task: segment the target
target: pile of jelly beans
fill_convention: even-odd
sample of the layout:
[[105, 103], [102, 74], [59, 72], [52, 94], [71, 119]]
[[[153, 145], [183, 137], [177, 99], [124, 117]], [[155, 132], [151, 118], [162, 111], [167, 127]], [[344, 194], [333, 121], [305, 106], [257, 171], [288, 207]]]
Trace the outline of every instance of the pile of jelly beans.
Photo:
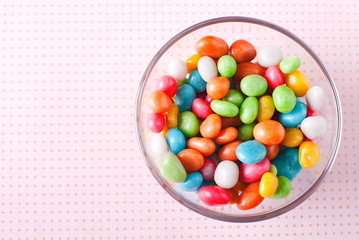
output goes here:
[[297, 56], [284, 57], [281, 49], [274, 46], [267, 46], [257, 49], [246, 40], [237, 40], [229, 47], [223, 39], [213, 36], [206, 36], [195, 43], [196, 53], [185, 61], [176, 59], [169, 62], [167, 74], [159, 78], [156, 90], [150, 93], [146, 101], [151, 112], [147, 118], [147, 127], [152, 132], [151, 149], [156, 158], [156, 164], [163, 178], [178, 185], [184, 191], [194, 192], [203, 203], [210, 206], [229, 204], [236, 204], [239, 209], [246, 210], [256, 207], [266, 198], [279, 199], [285, 198], [291, 192], [292, 186], [291, 182], [303, 168], [308, 169], [314, 167], [320, 159], [320, 149], [313, 140], [324, 136], [326, 132], [326, 120], [317, 113], [321, 108], [324, 97], [323, 89], [318, 86], [310, 87], [306, 77], [299, 69], [302, 60]]

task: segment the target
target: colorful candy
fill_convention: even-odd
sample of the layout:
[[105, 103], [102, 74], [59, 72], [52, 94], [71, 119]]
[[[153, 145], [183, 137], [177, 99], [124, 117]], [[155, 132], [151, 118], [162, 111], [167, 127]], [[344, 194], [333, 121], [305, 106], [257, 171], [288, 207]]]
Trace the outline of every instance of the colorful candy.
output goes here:
[[207, 181], [213, 180], [214, 178], [215, 171], [217, 166], [216, 165], [211, 159], [207, 158], [205, 158], [204, 161], [204, 163], [201, 169], [199, 169], [199, 173], [201, 173], [203, 177], [204, 180]]
[[302, 131], [305, 136], [311, 139], [315, 139], [323, 136], [326, 132], [327, 126], [325, 118], [324, 118], [321, 116], [310, 116], [312, 117], [308, 117], [303, 120], [300, 127]]
[[168, 131], [166, 135], [166, 141], [171, 152], [177, 155], [180, 152], [185, 149], [186, 145], [186, 139], [183, 133], [179, 129], [173, 128], [169, 130]]
[[278, 179], [275, 174], [272, 173], [272, 172], [268, 172], [264, 174], [263, 175], [261, 178], [259, 188], [259, 194], [263, 197], [267, 198], [272, 196], [276, 191], [278, 186]]
[[260, 162], [266, 155], [266, 149], [263, 144], [262, 144], [257, 141], [250, 140], [245, 142], [244, 142], [237, 147], [236, 150], [236, 155], [239, 160], [243, 163], [248, 164], [254, 164]]
[[283, 176], [278, 176], [278, 186], [276, 191], [272, 196], [273, 199], [280, 199], [284, 198], [290, 194], [292, 187], [291, 181], [287, 178]]
[[199, 189], [198, 194], [199, 199], [204, 203], [209, 206], [212, 206], [229, 204], [231, 200], [231, 197], [228, 191], [218, 186], [204, 186]]
[[198, 172], [194, 172], [188, 175], [187, 176], [184, 181], [179, 184], [179, 186], [182, 190], [190, 192], [195, 191], [196, 191], [201, 184], [202, 184], [203, 180], [203, 179], [202, 175]]
[[193, 137], [197, 135], [199, 131], [199, 123], [197, 118], [195, 114], [189, 111], [188, 111], [181, 113], [178, 118], [178, 124], [177, 128], [180, 130], [181, 130], [185, 137], [189, 138]]
[[246, 98], [240, 108], [239, 112], [239, 116], [242, 122], [246, 124], [252, 123], [256, 118], [258, 113], [258, 99], [252, 96]]
[[205, 157], [209, 156], [215, 152], [216, 147], [215, 143], [211, 140], [207, 138], [198, 137], [195, 137], [188, 139], [186, 146], [191, 149], [195, 149], [202, 153]]
[[291, 89], [292, 89], [295, 94], [295, 96], [300, 97], [306, 96], [305, 95], [309, 88], [309, 84], [304, 74], [297, 70], [287, 75], [286, 74], [285, 81], [287, 86]]
[[264, 67], [268, 67], [276, 65], [278, 65], [281, 61], [283, 57], [283, 54], [281, 49], [277, 47], [273, 46], [267, 46], [259, 49], [257, 53], [257, 60], [260, 65]]
[[291, 73], [297, 70], [301, 64], [301, 61], [299, 57], [297, 56], [289, 56], [284, 58], [283, 58], [279, 65], [280, 69], [283, 72], [281, 73], [287, 74]]
[[278, 118], [279, 118], [279, 122], [285, 127], [295, 127], [301, 123], [305, 118], [307, 114], [307, 109], [305, 104], [301, 102], [297, 102], [294, 108], [290, 112], [286, 113], [279, 113]]
[[249, 62], [253, 60], [256, 56], [256, 50], [254, 46], [252, 44], [245, 40], [241, 39], [242, 40], [238, 40], [232, 43], [229, 50], [230, 54], [235, 60], [237, 62]]
[[226, 42], [222, 39], [218, 37], [212, 36], [206, 36], [198, 40], [195, 44], [195, 49], [197, 53], [203, 56], [208, 56], [212, 58], [217, 59], [224, 55], [227, 55], [229, 48]]
[[264, 199], [259, 193], [259, 189], [260, 183], [258, 180], [257, 182], [250, 183], [239, 196], [236, 203], [237, 207], [241, 210], [248, 210], [254, 208], [260, 204]]
[[211, 110], [210, 104], [206, 101], [200, 98], [196, 98], [192, 103], [192, 110], [195, 115], [199, 118], [201, 119], [205, 119], [207, 117], [211, 114], [213, 113], [212, 108]]
[[243, 93], [248, 96], [259, 96], [265, 93], [267, 89], [268, 84], [264, 77], [261, 77], [263, 76], [252, 74], [254, 75], [249, 75], [243, 78], [240, 84], [240, 88]]
[[177, 157], [176, 155], [171, 152], [165, 152], [161, 154], [160, 154], [156, 161], [156, 163], [163, 178], [164, 178], [169, 181], [173, 182], [177, 182], [179, 183], [184, 181], [187, 175], [183, 165]]
[[208, 138], [216, 138], [219, 133], [221, 129], [221, 125], [222, 125], [220, 116], [216, 114], [211, 114], [201, 123], [200, 128], [200, 132], [203, 137]]
[[296, 98], [294, 93], [292, 89], [288, 87], [284, 86], [279, 86], [274, 89], [272, 96], [275, 108], [280, 112], [283, 113], [287, 113], [291, 111], [292, 111], [296, 104]]
[[303, 141], [305, 142], [302, 142], [299, 148], [299, 163], [301, 166], [302, 167], [306, 169], [309, 169], [313, 167], [318, 163], [320, 156], [320, 150], [318, 146], [313, 142], [307, 141]]
[[232, 103], [227, 101], [217, 100], [213, 100], [210, 104], [210, 106], [213, 111], [220, 116], [225, 117], [234, 117], [238, 115], [239, 111], [238, 107]]
[[227, 77], [216, 77], [214, 78], [213, 78], [207, 83], [206, 90], [209, 97], [214, 100], [223, 98], [228, 92], [230, 87], [230, 83]]
[[168, 74], [173, 77], [176, 81], [181, 81], [185, 79], [187, 72], [187, 68], [186, 63], [179, 59], [172, 59], [174, 60], [170, 61], [168, 68]]
[[192, 103], [196, 97], [196, 95], [195, 91], [193, 87], [187, 84], [183, 84], [185, 85], [180, 86], [177, 91], [175, 100], [175, 104], [178, 106], [179, 110], [180, 113], [191, 109]]
[[208, 82], [209, 81], [216, 77], [218, 73], [216, 64], [214, 60], [210, 57], [206, 56], [204, 56], [199, 59], [197, 67], [198, 69], [198, 71], [204, 81]]
[[236, 62], [236, 60], [231, 56], [227, 55], [223, 55], [223, 56], [219, 58], [217, 65], [218, 71], [220, 74], [220, 75], [225, 77], [228, 78], [232, 77], [235, 74], [237, 65]]
[[319, 111], [321, 109], [324, 99], [324, 94], [323, 89], [317, 86], [313, 86], [307, 91], [306, 96], [306, 100], [311, 109], [315, 111]]
[[244, 182], [249, 183], [254, 182], [260, 179], [261, 179], [262, 175], [270, 170], [270, 161], [266, 157], [261, 160], [261, 161], [254, 164], [246, 164], [244, 163], [240, 165], [239, 170], [239, 178]]
[[220, 162], [217, 166], [214, 176], [215, 183], [220, 187], [227, 189], [231, 188], [236, 185], [238, 178], [239, 174], [239, 170], [237, 164], [232, 161], [225, 160], [225, 161]]
[[230, 89], [227, 93], [223, 98], [224, 101], [227, 101], [239, 107], [241, 106], [244, 100], [244, 98], [242, 94], [238, 91], [234, 89]]
[[236, 128], [232, 127], [228, 127], [221, 130], [220, 132], [214, 140], [217, 144], [223, 145], [235, 140], [237, 138], [238, 134], [238, 132]]
[[285, 136], [285, 132], [284, 128], [278, 121], [272, 120], [267, 120], [260, 122], [254, 127], [253, 132], [255, 139], [263, 144], [268, 145], [276, 145], [282, 142]]
[[197, 171], [203, 167], [204, 162], [204, 158], [202, 154], [198, 151], [194, 149], [185, 149], [180, 152], [179, 152], [177, 156], [184, 168], [187, 172], [192, 172]]
[[294, 148], [288, 148], [281, 150], [277, 156], [271, 162], [272, 164], [276, 166], [278, 172], [277, 175], [279, 176], [283, 176], [289, 179], [289, 180], [293, 180], [296, 176], [302, 169], [302, 168], [299, 163], [298, 158], [298, 153], [299, 155], [298, 149]]

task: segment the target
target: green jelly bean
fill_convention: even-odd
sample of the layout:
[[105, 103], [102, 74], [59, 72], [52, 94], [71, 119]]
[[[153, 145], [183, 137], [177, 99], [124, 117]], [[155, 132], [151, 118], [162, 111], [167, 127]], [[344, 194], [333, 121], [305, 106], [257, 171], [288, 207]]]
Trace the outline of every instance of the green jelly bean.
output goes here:
[[180, 81], [177, 82], [177, 86], [179, 87], [185, 84], [188, 84], [188, 80], [186, 77], [184, 80]]
[[238, 91], [234, 89], [230, 89], [223, 99], [224, 100], [232, 103], [238, 107], [240, 107], [242, 104], [244, 100], [244, 98], [242, 94]]
[[284, 73], [287, 74], [291, 73], [297, 70], [301, 64], [301, 59], [297, 56], [289, 56], [284, 58], [283, 58], [279, 65], [280, 70]]
[[289, 195], [290, 191], [291, 193], [292, 185], [289, 179], [283, 176], [278, 176], [278, 187], [276, 191], [272, 197], [274, 199], [280, 199], [284, 198]]
[[233, 117], [237, 116], [239, 112], [239, 108], [231, 102], [219, 100], [213, 100], [210, 104], [211, 109], [217, 114], [224, 117]]
[[296, 97], [293, 91], [293, 90], [288, 87], [284, 86], [279, 86], [277, 87], [276, 87], [272, 94], [272, 98], [274, 103], [275, 108], [280, 112], [283, 113], [287, 113], [291, 111], [292, 111], [296, 104]]
[[253, 122], [256, 118], [258, 113], [258, 101], [256, 97], [247, 97], [244, 101], [240, 108], [240, 114], [239, 112], [240, 119], [244, 124], [248, 124]]
[[253, 132], [253, 130], [256, 124], [258, 124], [255, 122], [253, 122], [249, 124], [244, 124], [239, 127], [238, 129], [238, 133], [237, 140], [239, 140], [243, 142], [246, 141], [254, 139]]
[[220, 57], [217, 64], [218, 71], [222, 77], [223, 76], [228, 78], [232, 77], [235, 74], [237, 66], [236, 62], [234, 58], [228, 55], [223, 55], [225, 56]]
[[185, 170], [182, 164], [175, 154], [171, 152], [165, 152], [161, 154], [160, 154], [156, 161], [159, 170], [163, 178], [164, 178], [169, 181], [173, 182], [177, 182], [179, 183], [184, 181], [187, 175]]
[[199, 130], [199, 124], [198, 120], [196, 116], [193, 112], [189, 111], [184, 111], [186, 112], [181, 113], [178, 118], [178, 124], [177, 128], [182, 131], [186, 138], [190, 138], [194, 137], [198, 134]]
[[242, 79], [240, 84], [240, 88], [243, 93], [248, 96], [259, 96], [265, 93], [267, 89], [268, 85], [267, 81], [262, 76], [254, 74], [246, 76]]
[[277, 175], [278, 172], [276, 167], [273, 163], [272, 165], [271, 163], [269, 172], [274, 173], [272, 174]]

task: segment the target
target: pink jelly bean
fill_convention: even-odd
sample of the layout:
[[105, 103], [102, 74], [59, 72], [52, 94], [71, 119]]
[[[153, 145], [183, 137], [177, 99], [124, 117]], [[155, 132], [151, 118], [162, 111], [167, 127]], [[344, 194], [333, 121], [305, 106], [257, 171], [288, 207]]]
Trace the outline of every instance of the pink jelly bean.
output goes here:
[[210, 104], [206, 101], [200, 98], [196, 98], [192, 103], [192, 110], [195, 115], [199, 118], [204, 119], [209, 115], [213, 113], [212, 108], [211, 110]]
[[317, 116], [317, 112], [311, 109], [307, 103], [306, 105], [307, 109], [307, 113], [306, 117], [315, 116]]
[[210, 103], [214, 100], [207, 95], [205, 98], [205, 102], [206, 100], [209, 104]]
[[157, 87], [157, 90], [164, 92], [167, 96], [172, 97], [176, 94], [177, 88], [178, 88], [176, 80], [171, 76], [167, 75], [162, 75], [164, 76], [160, 77]]
[[205, 158], [204, 160], [204, 164], [202, 168], [198, 171], [202, 174], [204, 180], [209, 181], [214, 179], [214, 173], [216, 168], [216, 164], [209, 159], [210, 158]]
[[273, 90], [278, 86], [282, 85], [285, 83], [283, 75], [279, 68], [276, 66], [271, 66], [266, 69], [264, 76], [267, 81], [269, 89]]
[[163, 115], [160, 113], [153, 113], [155, 112], [148, 114], [147, 122], [147, 126], [150, 131], [154, 133], [158, 133], [162, 131], [164, 127], [165, 123], [164, 115]]
[[198, 98], [205, 99], [205, 98], [207, 95], [206, 91], [202, 91], [204, 92], [197, 92], [196, 94], [196, 98]]
[[222, 205], [230, 203], [231, 199], [231, 197], [228, 191], [218, 186], [202, 186], [198, 192], [199, 199], [204, 203], [209, 206]]
[[270, 170], [270, 163], [269, 159], [265, 157], [263, 160], [257, 163], [253, 164], [244, 164], [243, 162], [239, 168], [239, 179], [243, 181], [243, 182], [250, 183], [254, 182], [260, 179], [261, 179], [262, 175]]

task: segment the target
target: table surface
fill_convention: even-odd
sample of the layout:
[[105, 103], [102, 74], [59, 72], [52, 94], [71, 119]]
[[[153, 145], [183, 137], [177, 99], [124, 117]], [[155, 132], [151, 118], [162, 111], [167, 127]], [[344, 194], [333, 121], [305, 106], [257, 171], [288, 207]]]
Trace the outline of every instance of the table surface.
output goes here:
[[[359, 93], [359, 2], [346, 0], [324, 1], [251, 1], [247, 0], [222, 2], [210, 0], [202, 1], [123, 1], [1, 1], [0, 6], [0, 29], [1, 123], [0, 232], [0, 239], [222, 239], [226, 238], [255, 239], [359, 239], [359, 178], [358, 145]], [[311, 46], [324, 62], [336, 83], [343, 105], [343, 134], [341, 147], [336, 161], [329, 175], [317, 191], [305, 202], [293, 210], [276, 218], [257, 223], [239, 224], [216, 221], [191, 212], [168, 196], [156, 182], [146, 167], [136, 144], [133, 121], [134, 103], [137, 88], [146, 66], [159, 48], [179, 31], [197, 22], [211, 18], [230, 15], [240, 15], [261, 18], [283, 26], [296, 34]]]

